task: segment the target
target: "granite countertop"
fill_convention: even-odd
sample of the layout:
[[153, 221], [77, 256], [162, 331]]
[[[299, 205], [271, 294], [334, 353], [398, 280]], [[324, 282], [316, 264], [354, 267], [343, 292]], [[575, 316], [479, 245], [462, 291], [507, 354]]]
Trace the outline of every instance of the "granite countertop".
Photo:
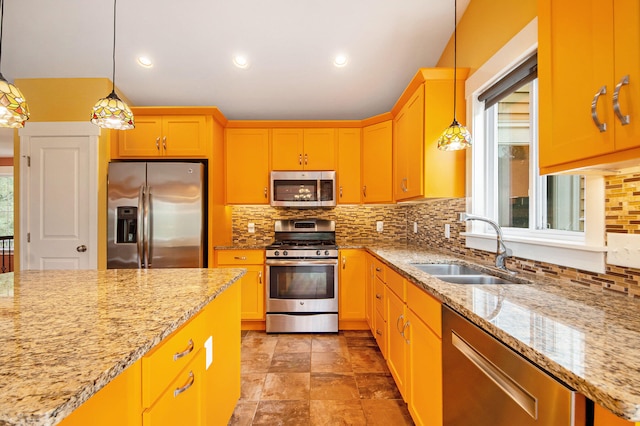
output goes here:
[[0, 425], [55, 425], [126, 368], [134, 363], [166, 337], [201, 310], [208, 303], [244, 274], [243, 269], [157, 269], [151, 270], [63, 271], [35, 271], [0, 274], [0, 396]]
[[[397, 248], [365, 245], [368, 250], [378, 256], [389, 266], [413, 283], [421, 287], [480, 327], [560, 380], [619, 416], [632, 421], [640, 421], [640, 368], [637, 360], [640, 355], [640, 301], [633, 299], [588, 288], [566, 281], [545, 279], [523, 273], [518, 274], [516, 280], [530, 280], [530, 283], [490, 285], [464, 285], [447, 283], [413, 267], [410, 263], [451, 263], [479, 265], [456, 257], [413, 247]], [[487, 264], [481, 267], [494, 274], [498, 271]]]

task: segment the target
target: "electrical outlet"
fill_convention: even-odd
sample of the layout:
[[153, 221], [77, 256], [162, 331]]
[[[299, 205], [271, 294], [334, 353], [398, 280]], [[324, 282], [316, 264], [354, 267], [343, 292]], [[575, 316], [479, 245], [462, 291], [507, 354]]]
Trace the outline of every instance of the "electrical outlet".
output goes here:
[[450, 237], [450, 224], [445, 224], [444, 227], [444, 235], [446, 239], [449, 239]]
[[417, 222], [414, 222], [413, 225], [413, 232], [416, 233], [418, 232], [418, 226]]
[[383, 221], [377, 221], [376, 224], [376, 228], [377, 232], [383, 232]]
[[253, 223], [248, 223], [248, 232], [251, 233], [255, 233], [255, 224]]

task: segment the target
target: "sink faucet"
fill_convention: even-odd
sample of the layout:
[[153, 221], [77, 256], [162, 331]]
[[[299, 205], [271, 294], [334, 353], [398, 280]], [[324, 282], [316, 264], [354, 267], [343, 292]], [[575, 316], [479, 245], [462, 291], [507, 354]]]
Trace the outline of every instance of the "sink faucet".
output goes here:
[[497, 222], [491, 219], [481, 216], [464, 213], [460, 213], [460, 221], [464, 222], [470, 220], [475, 220], [487, 223], [493, 227], [497, 235], [497, 245], [495, 261], [495, 266], [498, 268], [514, 274], [514, 271], [509, 271], [506, 266], [505, 261], [507, 257], [511, 256], [512, 251], [506, 247], [503, 241], [503, 236], [501, 228]]

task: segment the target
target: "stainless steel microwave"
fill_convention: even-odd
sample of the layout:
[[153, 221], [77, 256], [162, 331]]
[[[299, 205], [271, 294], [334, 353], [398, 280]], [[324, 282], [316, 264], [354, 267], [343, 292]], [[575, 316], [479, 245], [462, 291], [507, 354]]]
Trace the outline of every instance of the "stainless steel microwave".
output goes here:
[[271, 206], [280, 207], [294, 207], [301, 208], [324, 207], [332, 207], [336, 206], [336, 171], [272, 171], [270, 181], [270, 202]]

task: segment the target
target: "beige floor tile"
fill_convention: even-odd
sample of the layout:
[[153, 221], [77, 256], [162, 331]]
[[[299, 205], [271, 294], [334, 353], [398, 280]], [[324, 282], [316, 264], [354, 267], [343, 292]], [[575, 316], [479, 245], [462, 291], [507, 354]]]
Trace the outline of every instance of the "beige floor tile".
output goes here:
[[311, 342], [312, 338], [311, 335], [305, 335], [307, 334], [300, 335], [294, 334], [292, 335], [279, 335], [278, 342], [274, 352], [279, 353], [305, 353], [311, 351]]
[[348, 351], [347, 342], [346, 337], [339, 335], [320, 335], [312, 337], [312, 345], [311, 352], [337, 352], [344, 353]]
[[263, 400], [308, 400], [310, 387], [310, 373], [268, 373], [266, 376], [261, 398]]
[[360, 372], [388, 372], [388, 368], [384, 359], [378, 348], [370, 347], [350, 347], [349, 352], [352, 364], [353, 371], [357, 373]]
[[295, 426], [308, 425], [310, 421], [309, 404], [308, 400], [302, 401], [262, 401], [258, 404], [252, 425], [281, 426]]
[[359, 400], [359, 394], [355, 379], [353, 374], [339, 373], [311, 373], [310, 384], [310, 400]]
[[258, 406], [258, 401], [239, 401], [236, 406], [231, 418], [227, 426], [248, 426], [252, 425], [257, 406]]
[[262, 391], [266, 377], [266, 373], [254, 373], [252, 374], [247, 374], [241, 375], [241, 395], [239, 399], [249, 401], [259, 401], [261, 397]]
[[241, 374], [262, 373], [267, 373], [271, 365], [272, 358], [272, 354], [262, 353], [247, 353], [243, 351], [241, 354]]
[[310, 403], [310, 424], [314, 426], [332, 426], [353, 425], [355, 426], [366, 425], [366, 417], [363, 411], [362, 406], [359, 400], [335, 401], [312, 400]]
[[311, 352], [311, 372], [352, 372], [352, 368], [349, 353], [329, 352]]
[[358, 387], [360, 398], [365, 399], [401, 399], [402, 397], [391, 374], [389, 373], [358, 373], [354, 375]]
[[276, 353], [273, 356], [271, 364], [268, 371], [272, 373], [277, 372], [293, 372], [306, 373], [310, 372], [311, 360], [311, 352], [293, 353]]
[[268, 335], [264, 334], [258, 334], [254, 332], [251, 332], [242, 338], [242, 352], [253, 353], [260, 353], [273, 354], [276, 346], [278, 342], [278, 336]]
[[367, 425], [378, 426], [392, 426], [412, 425], [414, 424], [411, 418], [405, 403], [401, 400], [386, 400], [361, 400], [362, 407], [367, 420]]

